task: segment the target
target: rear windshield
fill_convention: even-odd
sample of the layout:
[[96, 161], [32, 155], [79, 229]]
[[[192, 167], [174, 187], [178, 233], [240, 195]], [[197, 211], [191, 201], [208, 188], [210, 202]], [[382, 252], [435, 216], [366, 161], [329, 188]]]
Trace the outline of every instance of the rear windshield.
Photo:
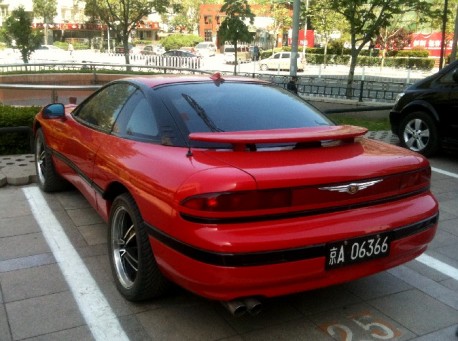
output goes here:
[[195, 132], [240, 131], [308, 127], [334, 124], [315, 109], [297, 96], [277, 86], [266, 84], [242, 83], [226, 81], [217, 85], [213, 82], [177, 84], [162, 87], [157, 90], [166, 104], [185, 125], [190, 133]]

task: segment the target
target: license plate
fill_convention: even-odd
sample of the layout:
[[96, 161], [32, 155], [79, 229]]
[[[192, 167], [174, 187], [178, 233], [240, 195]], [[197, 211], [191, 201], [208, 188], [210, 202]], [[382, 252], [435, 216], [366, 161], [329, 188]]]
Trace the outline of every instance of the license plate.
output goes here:
[[351, 239], [327, 244], [326, 261], [326, 268], [330, 269], [347, 265], [372, 259], [388, 256], [390, 249], [391, 238], [389, 233], [383, 233], [374, 235]]

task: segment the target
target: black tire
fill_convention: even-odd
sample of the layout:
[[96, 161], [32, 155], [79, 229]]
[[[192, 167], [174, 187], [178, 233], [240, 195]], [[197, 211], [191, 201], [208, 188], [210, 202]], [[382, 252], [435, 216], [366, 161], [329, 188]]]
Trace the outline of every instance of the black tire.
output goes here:
[[69, 186], [68, 182], [65, 180], [56, 172], [51, 155], [47, 147], [42, 129], [38, 129], [35, 136], [34, 150], [35, 160], [35, 164], [37, 176], [37, 181], [39, 186], [43, 191], [47, 192], [51, 192], [64, 190], [68, 188]]
[[433, 118], [425, 112], [419, 111], [417, 112], [413, 112], [409, 114], [401, 121], [399, 131], [399, 137], [401, 146], [424, 155], [425, 156], [432, 156], [440, 149], [440, 140], [437, 125]]
[[160, 271], [154, 257], [140, 212], [134, 200], [129, 194], [126, 193], [119, 196], [114, 200], [110, 213], [108, 236], [108, 250], [111, 267], [117, 288], [124, 297], [131, 301], [140, 301], [158, 297], [166, 293], [169, 287], [169, 282], [164, 277]]

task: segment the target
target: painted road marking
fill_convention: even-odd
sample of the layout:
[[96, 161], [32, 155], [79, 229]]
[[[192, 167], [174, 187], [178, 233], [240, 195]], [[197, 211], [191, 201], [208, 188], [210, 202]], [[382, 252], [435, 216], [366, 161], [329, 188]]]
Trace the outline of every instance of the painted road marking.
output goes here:
[[454, 279], [458, 281], [458, 269], [455, 268], [439, 260], [425, 254], [423, 254], [416, 258], [416, 260]]
[[431, 166], [431, 170], [438, 173], [449, 176], [455, 178], [457, 178], [458, 180], [458, 174], [446, 171], [438, 168], [432, 167]]
[[33, 214], [66, 280], [82, 314], [92, 334], [96, 340], [129, 340], [118, 320], [89, 271], [76, 251], [40, 191], [37, 187], [26, 187], [22, 189], [27, 199]]

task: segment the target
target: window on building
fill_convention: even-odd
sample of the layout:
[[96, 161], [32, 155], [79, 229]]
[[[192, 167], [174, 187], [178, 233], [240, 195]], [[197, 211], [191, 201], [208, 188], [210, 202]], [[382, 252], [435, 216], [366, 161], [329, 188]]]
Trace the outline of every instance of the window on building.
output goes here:
[[212, 17], [210, 16], [204, 16], [204, 20], [205, 24], [211, 24], [212, 22]]
[[204, 33], [204, 37], [205, 41], [212, 41], [212, 31], [210, 30], [205, 30]]

